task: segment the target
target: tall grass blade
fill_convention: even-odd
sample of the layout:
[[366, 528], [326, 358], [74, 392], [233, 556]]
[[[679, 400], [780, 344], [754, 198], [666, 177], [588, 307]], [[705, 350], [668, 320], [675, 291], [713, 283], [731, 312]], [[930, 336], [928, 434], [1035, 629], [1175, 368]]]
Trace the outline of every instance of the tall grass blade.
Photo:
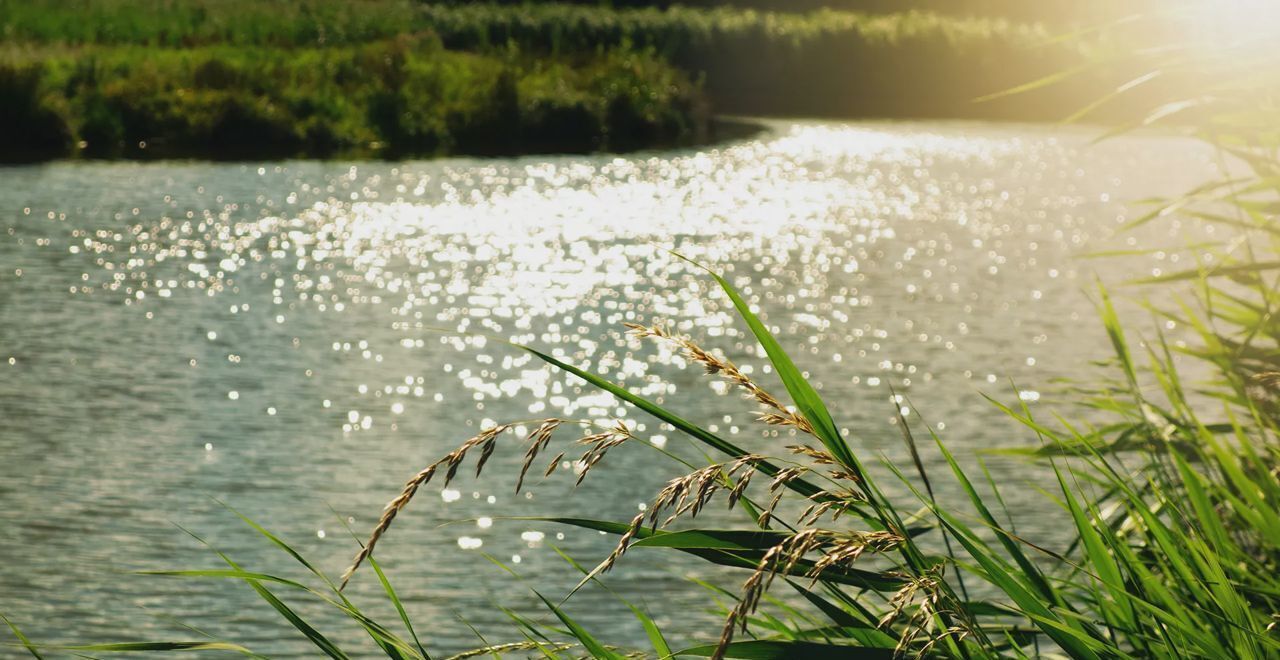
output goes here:
[[382, 569], [371, 555], [369, 561], [390, 601], [391, 601], [403, 623], [410, 634], [421, 657], [425, 660], [432, 660], [421, 642], [401, 600]]
[[0, 617], [9, 627], [15, 636], [28, 653], [38, 660], [43, 660], [42, 656], [38, 651], [37, 647], [33, 644], [15, 623], [2, 613], [0, 613]]
[[[658, 405], [596, 375], [573, 366], [531, 347], [518, 344], [512, 344], [557, 368], [578, 377], [659, 419], [673, 426], [693, 438], [731, 457], [739, 458], [750, 453], [686, 420]], [[788, 488], [808, 497], [821, 497], [827, 494], [823, 489], [803, 479], [792, 479], [786, 483]], [[775, 476], [782, 470], [771, 462], [761, 461], [755, 465], [759, 471], [770, 476]]]
[[719, 274], [678, 254], [675, 255], [705, 270], [714, 278], [731, 301], [738, 313], [748, 325], [757, 340], [765, 350], [774, 368], [798, 409], [813, 427], [823, 445], [844, 466], [860, 476], [863, 472], [857, 460], [840, 434], [830, 413], [822, 399], [795, 365], [785, 351], [733, 286]]
[[[897, 656], [893, 649], [859, 647], [848, 645], [836, 645], [794, 640], [757, 640], [731, 643], [724, 648], [724, 657], [748, 660], [796, 660], [800, 659], [815, 660], [891, 660]], [[689, 648], [678, 652], [675, 656], [711, 657], [718, 648], [714, 644]]]
[[551, 610], [560, 621], [566, 625], [574, 637], [596, 658], [607, 660], [623, 660], [623, 656], [605, 647], [580, 625], [540, 593], [534, 590], [535, 595]]

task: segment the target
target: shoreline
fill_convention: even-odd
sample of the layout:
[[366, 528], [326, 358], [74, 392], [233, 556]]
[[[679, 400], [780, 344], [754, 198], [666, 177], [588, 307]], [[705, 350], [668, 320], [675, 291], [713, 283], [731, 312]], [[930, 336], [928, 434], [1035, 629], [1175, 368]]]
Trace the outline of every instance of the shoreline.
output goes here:
[[[550, 158], [597, 154], [615, 155], [624, 157], [642, 153], [724, 146], [777, 130], [780, 125], [791, 123], [812, 123], [851, 124], [866, 127], [927, 124], [1013, 128], [1022, 127], [1052, 127], [1060, 130], [1100, 134], [1115, 126], [1104, 122], [1077, 122], [1069, 123], [1014, 119], [935, 116], [929, 117], [836, 117], [818, 115], [752, 116], [726, 114], [709, 118], [709, 135], [702, 140], [637, 146], [624, 150], [560, 151], [556, 150], [488, 152], [415, 152], [401, 153], [372, 149], [351, 149], [321, 155], [266, 149], [254, 151], [195, 151], [172, 153], [156, 148], [140, 155], [111, 157], [91, 156], [63, 156], [22, 159], [0, 159], [0, 169], [17, 167], [64, 163], [96, 164], [177, 162], [182, 163], [252, 163], [293, 161], [366, 163], [456, 159], [510, 159], [543, 156]], [[1130, 137], [1192, 137], [1188, 132], [1175, 127], [1138, 129], [1130, 133]]]
[[8, 154], [0, 154], [0, 168], [60, 163], [143, 163], [169, 161], [222, 163], [271, 161], [374, 162], [460, 158], [500, 159], [539, 156], [553, 157], [598, 154], [626, 155], [660, 150], [712, 147], [750, 138], [771, 130], [766, 117], [713, 116], [707, 120], [704, 134], [698, 139], [656, 142], [618, 150], [603, 149], [583, 150], [521, 150], [517, 149], [495, 150], [401, 151], [373, 146], [340, 150], [324, 154], [279, 148], [275, 145], [266, 145], [260, 149], [227, 149], [205, 148], [170, 150], [152, 146], [114, 156], [75, 155], [38, 156], [23, 158]]

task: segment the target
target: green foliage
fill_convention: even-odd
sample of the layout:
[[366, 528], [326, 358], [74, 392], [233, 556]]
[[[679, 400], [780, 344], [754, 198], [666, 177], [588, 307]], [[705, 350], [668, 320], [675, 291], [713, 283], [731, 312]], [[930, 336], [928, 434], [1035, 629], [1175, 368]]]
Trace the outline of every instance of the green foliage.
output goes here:
[[481, 3], [449, 5], [424, 4], [417, 19], [452, 49], [484, 50], [514, 43], [527, 51], [556, 53], [591, 52], [603, 46], [627, 45], [652, 49], [681, 68], [703, 77], [718, 110], [737, 113], [818, 114], [841, 116], [959, 116], [1048, 118], [1063, 99], [1025, 96], [991, 104], [973, 104], [973, 99], [1080, 61], [1081, 50], [1072, 44], [1046, 45], [1050, 34], [1041, 26], [993, 18], [962, 18], [930, 13], [910, 12], [876, 15], [825, 9], [803, 13], [781, 13], [732, 8], [611, 9], [560, 4], [541, 4], [507, 7]]
[[[0, 155], [61, 155], [78, 151], [88, 156], [259, 155], [265, 153], [321, 155], [353, 150], [376, 153], [511, 153], [519, 151], [621, 149], [692, 141], [705, 128], [706, 114], [696, 86], [676, 70], [646, 53], [609, 51], [580, 65], [568, 58], [516, 58], [445, 51], [435, 39], [403, 37], [349, 47], [282, 50], [268, 47], [218, 46], [176, 49], [100, 46], [74, 50], [43, 49], [28, 53], [10, 53], [0, 60], [0, 85], [8, 99], [2, 110], [10, 124], [30, 129], [5, 134], [21, 143], [0, 146]], [[618, 106], [633, 110], [619, 117]]]
[[625, 44], [681, 48], [698, 41], [729, 38], [799, 42], [833, 34], [860, 41], [873, 41], [933, 33], [946, 40], [1020, 39], [1045, 37], [1042, 29], [997, 19], [963, 18], [900, 10], [890, 15], [874, 16], [854, 11], [826, 10], [793, 14], [724, 7], [707, 8], [597, 7], [557, 3], [523, 4], [515, 7], [483, 2], [443, 4], [405, 0], [365, 0], [357, 4], [335, 0], [304, 0], [284, 4], [252, 0], [0, 0], [0, 24], [7, 39], [26, 42], [75, 45], [90, 44], [145, 45], [175, 48], [219, 44], [246, 46], [303, 47], [355, 45], [402, 35], [438, 34], [447, 45], [504, 47], [511, 41], [527, 46], [571, 52]]
[[[646, 59], [669, 61], [694, 79], [702, 79], [718, 112], [854, 116], [1057, 119], [1065, 99], [1118, 83], [1109, 76], [1078, 78], [1059, 90], [974, 104], [973, 99], [1080, 62], [1081, 47], [1065, 42], [1053, 43], [1045, 27], [998, 17], [968, 17], [912, 11], [878, 15], [825, 8], [801, 13], [725, 7], [609, 7], [548, 3], [507, 6], [484, 3], [418, 3], [407, 0], [305, 0], [280, 6], [257, 0], [0, 0], [0, 28], [10, 41], [73, 49], [83, 45], [144, 45], [169, 49], [232, 46], [291, 50], [356, 46], [389, 39], [435, 34], [448, 49], [506, 57], [514, 46], [527, 57], [590, 62], [611, 51], [644, 53]], [[609, 99], [614, 124], [625, 130], [636, 117], [651, 114], [645, 95], [632, 94]], [[584, 117], [583, 107], [538, 108], [539, 124], [554, 132]], [[422, 136], [407, 136], [429, 142], [438, 131], [424, 126]], [[639, 127], [638, 145], [654, 124], [649, 120]], [[400, 112], [393, 98], [387, 98], [387, 113]], [[683, 124], [697, 120], [684, 109]]]
[[284, 3], [249, 0], [0, 0], [0, 25], [6, 40], [59, 44], [122, 44], [178, 48], [218, 44], [290, 47], [364, 44], [404, 33], [415, 17], [415, 3], [405, 0], [370, 0], [366, 2], [339, 2], [332, 0], [302, 0]]
[[[1127, 16], [1138, 12], [1164, 8], [1182, 0], [1015, 0], [487, 0], [493, 4], [510, 5], [546, 4], [554, 2], [617, 8], [682, 6], [703, 8], [729, 7], [781, 12], [806, 12], [824, 8], [858, 12], [883, 14], [907, 11], [926, 11], [962, 16], [985, 16], [1060, 23], [1093, 22]], [[446, 0], [437, 4], [459, 5], [469, 4], [469, 0]]]

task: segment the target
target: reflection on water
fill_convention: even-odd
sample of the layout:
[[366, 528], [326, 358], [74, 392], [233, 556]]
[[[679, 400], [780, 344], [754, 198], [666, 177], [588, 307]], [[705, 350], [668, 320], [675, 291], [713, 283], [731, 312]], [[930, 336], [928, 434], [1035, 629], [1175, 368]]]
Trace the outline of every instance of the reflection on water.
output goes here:
[[[217, 559], [174, 524], [193, 531], [252, 570], [297, 574], [288, 560], [213, 499], [224, 501], [286, 538], [331, 573], [340, 571], [356, 546], [345, 526], [363, 535], [403, 480], [487, 424], [553, 416], [626, 421], [655, 445], [696, 457], [684, 439], [494, 339], [531, 343], [627, 384], [752, 449], [780, 451], [787, 434], [755, 423], [750, 406], [664, 349], [628, 340], [619, 324], [665, 319], [771, 384], [769, 369], [719, 293], [669, 248], [719, 268], [741, 287], [803, 368], [811, 369], [838, 418], [862, 452], [900, 455], [890, 385], [964, 454], [1029, 441], [992, 411], [980, 392], [1035, 402], [1056, 376], [1085, 376], [1106, 347], [1086, 294], [1095, 268], [1107, 279], [1178, 268], [1175, 254], [1157, 254], [1116, 264], [1074, 258], [1109, 245], [1130, 200], [1182, 189], [1213, 173], [1209, 154], [1177, 139], [1129, 138], [1090, 147], [1088, 131], [961, 124], [779, 124], [761, 137], [716, 149], [637, 155], [382, 163], [68, 163], [3, 169], [0, 185], [0, 607], [42, 642], [191, 637], [166, 617], [170, 614], [273, 655], [308, 655], [306, 642], [289, 634], [241, 583], [129, 576], [127, 570], [217, 566]], [[478, 482], [465, 478], [421, 493], [378, 551], [435, 650], [479, 646], [470, 624], [494, 642], [520, 638], [495, 601], [537, 616], [536, 599], [482, 556], [489, 553], [551, 593], [564, 593], [576, 580], [553, 546], [587, 563], [609, 552], [610, 538], [507, 517], [541, 514], [628, 518], [678, 469], [644, 446], [618, 448], [577, 490], [563, 473], [514, 494], [523, 450], [512, 437]], [[686, 576], [725, 577], [701, 564], [637, 550], [608, 578], [618, 590], [649, 604], [665, 628], [688, 641], [714, 636], [720, 625]], [[644, 632], [610, 594], [587, 589], [570, 600], [568, 611], [615, 641], [643, 643]], [[377, 581], [358, 573], [351, 591], [380, 615]], [[996, 462], [996, 477], [1019, 484], [1034, 475], [1022, 466]], [[1053, 526], [1031, 514], [1022, 532], [1052, 539]], [[325, 630], [354, 650], [369, 643], [332, 625]], [[1172, 243], [1176, 225], [1147, 230]], [[326, 611], [306, 611], [331, 625], [341, 619]], [[707, 524], [735, 515], [714, 509]]]

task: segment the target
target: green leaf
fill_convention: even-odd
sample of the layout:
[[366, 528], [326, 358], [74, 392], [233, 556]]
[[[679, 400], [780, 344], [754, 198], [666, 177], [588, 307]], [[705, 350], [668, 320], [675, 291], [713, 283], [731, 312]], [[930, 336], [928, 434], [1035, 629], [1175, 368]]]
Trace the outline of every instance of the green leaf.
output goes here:
[[[1077, 500], [1060, 471], [1055, 467], [1055, 471], [1066, 502], [1085, 550], [1089, 566], [1116, 600], [1123, 601], [1127, 588], [1118, 564], [1108, 551], [1107, 545]], [[1124, 617], [1122, 622], [1128, 625], [1132, 625], [1130, 613], [1126, 610], [1120, 610], [1119, 614]]]
[[0, 612], [0, 617], [10, 628], [19, 641], [32, 656], [38, 660], [43, 660], [43, 659], [37, 648], [13, 622], [6, 616]]
[[603, 658], [607, 660], [624, 660], [621, 655], [608, 649], [591, 635], [581, 626], [559, 608], [535, 590], [534, 592], [555, 615], [567, 626], [574, 637], [591, 653], [594, 658]]
[[992, 584], [1011, 598], [1018, 607], [1040, 627], [1043, 632], [1074, 658], [1090, 660], [1100, 660], [1098, 654], [1091, 649], [1097, 642], [1084, 632], [1060, 619], [1041, 598], [1005, 567], [987, 545], [981, 544], [963, 524], [944, 511], [935, 508], [944, 525], [951, 529], [955, 539], [964, 546], [967, 553], [977, 561]]
[[791, 534], [779, 531], [755, 530], [683, 530], [681, 531], [658, 534], [636, 541], [632, 547], [666, 547], [682, 549], [696, 548], [742, 550], [767, 550], [790, 538]]
[[[907, 581], [901, 576], [837, 566], [828, 569], [821, 574], [821, 580], [878, 591], [895, 591]], [[715, 564], [748, 569], [755, 569], [767, 550], [728, 550], [712, 548], [670, 546], [674, 549], [694, 555]], [[553, 522], [620, 535], [631, 529], [629, 524], [577, 518], [530, 517], [522, 519]], [[810, 560], [802, 560], [795, 563], [786, 575], [805, 575], [815, 564]], [[642, 527], [634, 537], [641, 540], [675, 534], [679, 532], [656, 531]]]
[[720, 275], [678, 254], [680, 258], [706, 270], [720, 285], [765, 351], [797, 408], [813, 428], [820, 441], [838, 462], [858, 475], [862, 475], [861, 467], [839, 432], [831, 415], [824, 402], [766, 327], [752, 311], [746, 302], [732, 285]]
[[653, 646], [658, 658], [667, 658], [672, 657], [673, 653], [661, 630], [653, 619], [645, 612], [638, 607], [627, 602], [627, 605], [640, 622], [644, 628], [652, 646]]
[[285, 552], [314, 575], [321, 579], [330, 590], [337, 595], [342, 603], [337, 603], [326, 598], [325, 600], [336, 606], [363, 627], [373, 640], [389, 658], [395, 660], [404, 658], [403, 651], [412, 653], [407, 644], [397, 638], [387, 629], [366, 616], [352, 603], [332, 580], [287, 543], [228, 504], [215, 499], [218, 503], [231, 512], [277, 547]]
[[55, 647], [66, 650], [105, 652], [161, 652], [184, 651], [234, 651], [249, 655], [254, 655], [247, 649], [238, 645], [224, 642], [194, 641], [180, 641], [178, 642], [133, 642], [67, 646]]
[[384, 590], [411, 636], [417, 649], [424, 660], [430, 660], [430, 656], [418, 637], [411, 620], [407, 614], [402, 602], [378, 563], [371, 556], [367, 559], [377, 575]]
[[1198, 281], [1204, 278], [1229, 277], [1237, 277], [1273, 271], [1280, 269], [1280, 261], [1270, 261], [1266, 262], [1256, 262], [1234, 265], [1225, 265], [1203, 269], [1186, 270], [1168, 274], [1134, 280], [1134, 284], [1150, 284], [1194, 280]]
[[265, 600], [309, 640], [326, 655], [335, 660], [347, 660], [348, 656], [326, 637], [308, 623], [269, 590], [254, 579], [246, 579], [247, 583]]
[[633, 614], [642, 625], [659, 658], [666, 658], [671, 656], [672, 652], [662, 632], [650, 615], [642, 609], [619, 595], [597, 578], [593, 576], [591, 572], [558, 547], [552, 545], [553, 550], [562, 558], [573, 567], [613, 595], [631, 610]]
[[[748, 452], [692, 423], [656, 404], [596, 375], [573, 366], [529, 346], [511, 343], [515, 347], [525, 351], [561, 370], [576, 376], [667, 423], [699, 441], [704, 443], [733, 458], [748, 456]], [[828, 494], [823, 489], [802, 479], [792, 479], [787, 482], [787, 487], [807, 497], [822, 499]], [[758, 471], [769, 476], [775, 476], [782, 470], [768, 461], [759, 461], [754, 464]]]
[[832, 621], [843, 629], [843, 635], [862, 646], [892, 649], [896, 647], [898, 640], [874, 626], [874, 622], [869, 622], [856, 616], [851, 612], [842, 608], [819, 595], [789, 580], [788, 583]]
[[1042, 77], [1033, 81], [974, 99], [974, 103], [983, 103], [1010, 96], [1024, 94], [1062, 82], [1094, 67], [1089, 63], [1068, 69], [1061, 70]]
[[301, 633], [326, 655], [335, 660], [347, 660], [348, 656], [326, 637], [308, 623], [263, 585], [260, 581], [271, 581], [290, 586], [296, 586], [310, 592], [310, 589], [296, 582], [263, 574], [245, 572], [229, 556], [215, 549], [199, 536], [184, 528], [179, 528], [213, 551], [239, 575], [230, 575], [217, 571], [184, 571], [166, 572], [172, 575], [186, 574], [195, 576], [206, 574], [210, 577], [236, 577], [243, 580]]
[[[880, 592], [890, 592], [898, 590], [907, 582], [907, 578], [895, 573], [882, 573], [840, 566], [828, 567], [820, 576], [820, 581], [837, 583]], [[706, 549], [680, 549], [716, 564], [755, 570], [767, 551], [733, 551]], [[814, 567], [814, 562], [810, 560], [799, 560], [790, 565], [788, 570], [780, 571], [780, 574], [795, 576], [807, 576]]]
[[[894, 649], [860, 647], [825, 644], [795, 640], [755, 640], [731, 643], [727, 647], [723, 657], [750, 660], [889, 660], [895, 657]], [[675, 656], [711, 657], [718, 645], [705, 645], [691, 648], [678, 652]]]

